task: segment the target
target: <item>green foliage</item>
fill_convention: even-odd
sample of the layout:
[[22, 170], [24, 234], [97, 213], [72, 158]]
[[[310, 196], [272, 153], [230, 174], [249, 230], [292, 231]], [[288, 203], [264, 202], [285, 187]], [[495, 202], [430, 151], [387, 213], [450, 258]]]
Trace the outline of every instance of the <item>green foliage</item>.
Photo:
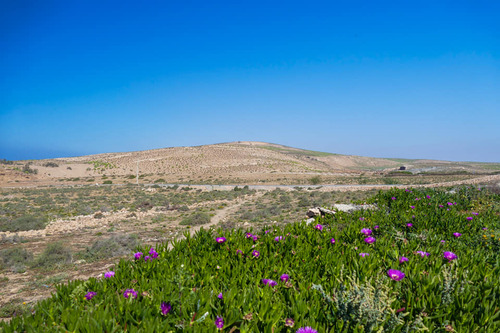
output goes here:
[[14, 272], [19, 273], [25, 271], [26, 267], [33, 257], [33, 254], [25, 249], [17, 247], [13, 248], [5, 249], [0, 251], [0, 269], [9, 269]]
[[210, 217], [207, 213], [203, 212], [196, 212], [191, 215], [183, 219], [180, 223], [180, 225], [191, 225], [189, 226], [201, 225], [206, 224], [210, 222]]
[[6, 159], [0, 159], [0, 164], [8, 165], [12, 165], [13, 163], [14, 162]]
[[46, 219], [30, 215], [26, 215], [13, 219], [5, 217], [0, 218], [0, 231], [8, 231], [12, 232], [32, 230], [39, 230], [45, 228]]
[[138, 246], [138, 239], [136, 235], [114, 235], [108, 238], [100, 239], [96, 240], [91, 246], [87, 248], [85, 252], [81, 254], [81, 257], [88, 261], [94, 261], [113, 257], [122, 256], [128, 254], [135, 248]]
[[57, 163], [50, 161], [43, 164], [44, 167], [51, 167], [56, 168], [54, 167], [59, 167], [59, 165]]
[[315, 177], [311, 177], [309, 180], [311, 184], [316, 185], [320, 184], [321, 182], [321, 177], [319, 176], [313, 176]]
[[32, 162], [29, 162], [25, 164], [22, 169], [22, 172], [29, 174], [38, 174], [38, 170], [37, 169], [33, 169], [31, 168]]
[[[216, 330], [214, 321], [218, 315], [224, 318], [224, 331], [255, 332], [294, 332], [299, 327], [310, 326], [321, 332], [415, 332], [419, 331], [500, 332], [500, 254], [498, 250], [500, 221], [496, 203], [500, 200], [500, 196], [471, 188], [461, 188], [452, 193], [431, 189], [395, 190], [381, 192], [368, 201], [378, 206], [377, 210], [338, 213], [317, 220], [323, 227], [321, 231], [314, 224], [296, 223], [262, 232], [249, 231], [258, 238], [250, 238], [241, 230], [201, 230], [193, 236], [186, 232], [184, 239], [156, 246], [157, 259], [121, 260], [114, 269], [115, 277], [70, 282], [58, 286], [54, 296], [37, 304], [33, 314], [15, 317], [8, 323], [0, 323], [0, 328], [7, 332], [18, 331], [56, 332], [77, 331], [100, 332], [135, 331], [148, 332], [211, 332]], [[361, 228], [370, 228], [377, 241], [372, 244], [366, 244]], [[388, 269], [398, 269], [406, 275], [401, 281], [394, 281], [387, 274]], [[169, 302], [173, 309], [164, 316], [160, 311], [160, 302]], [[124, 298], [123, 291], [133, 288], [137, 293], [137, 298]], [[443, 257], [445, 251], [452, 251], [459, 257], [451, 262]], [[296, 322], [293, 330], [285, 327], [285, 318], [291, 318]], [[276, 286], [264, 285], [262, 279], [277, 280]], [[89, 290], [97, 293], [90, 301], [84, 297]], [[145, 255], [152, 253], [148, 245], [139, 249]], [[285, 273], [290, 276], [289, 282], [280, 281], [280, 276]], [[225, 243], [216, 243], [216, 236], [226, 238]], [[420, 256], [417, 251], [429, 252], [428, 256]], [[402, 256], [409, 258], [409, 262], [399, 262]], [[260, 251], [259, 257], [252, 256], [252, 251]], [[359, 253], [370, 253], [365, 258]], [[216, 297], [222, 291], [223, 299]]]
[[50, 269], [63, 266], [72, 262], [72, 253], [70, 249], [65, 245], [61, 242], [49, 243], [46, 248], [34, 261], [31, 266], [34, 268]]
[[106, 180], [102, 183], [105, 184], [111, 184], [114, 183], [110, 180]]

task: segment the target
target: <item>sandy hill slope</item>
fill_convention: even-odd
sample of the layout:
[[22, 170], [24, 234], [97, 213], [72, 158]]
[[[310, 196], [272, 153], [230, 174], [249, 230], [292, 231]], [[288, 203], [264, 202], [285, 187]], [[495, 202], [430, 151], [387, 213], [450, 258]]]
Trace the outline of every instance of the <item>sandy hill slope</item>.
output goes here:
[[[1, 165], [0, 174], [0, 184], [25, 183], [43, 183], [71, 181], [76, 182], [102, 182], [110, 177], [116, 183], [125, 180], [133, 183], [138, 169], [141, 181], [176, 183], [180, 182], [199, 183], [285, 183], [296, 184], [315, 176], [328, 177], [356, 176], [361, 174], [391, 172], [403, 165], [409, 170], [420, 172], [441, 172], [460, 171], [478, 173], [500, 169], [499, 164], [463, 163], [442, 161], [387, 159], [334, 154], [307, 150], [262, 142], [239, 141], [235, 142], [189, 147], [177, 147], [121, 153], [109, 153], [67, 158], [60, 158], [49, 160], [17, 161], [12, 165]], [[26, 163], [31, 163], [28, 167], [38, 173], [26, 172]]]

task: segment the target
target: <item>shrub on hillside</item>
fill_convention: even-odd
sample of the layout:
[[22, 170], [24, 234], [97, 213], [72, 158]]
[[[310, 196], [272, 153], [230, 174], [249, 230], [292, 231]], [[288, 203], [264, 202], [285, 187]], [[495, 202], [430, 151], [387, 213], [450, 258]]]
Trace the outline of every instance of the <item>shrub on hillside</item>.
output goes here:
[[9, 248], [11, 249], [0, 250], [0, 270], [5, 269], [9, 269], [12, 271], [17, 273], [24, 272], [28, 263], [33, 259], [32, 253], [22, 248]]
[[46, 167], [51, 167], [56, 168], [54, 167], [59, 167], [59, 165], [57, 163], [53, 162], [46, 162], [48, 163], [44, 163], [43, 166]]
[[22, 231], [35, 230], [39, 230], [44, 228], [46, 223], [46, 218], [37, 217], [30, 215], [26, 215], [14, 219], [4, 218], [0, 219], [0, 231], [4, 232], [7, 231], [13, 232]]
[[201, 225], [206, 224], [210, 222], [210, 217], [207, 213], [201, 212], [197, 212], [192, 215], [185, 218], [179, 223], [182, 225], [188, 225], [192, 226], [197, 225]]
[[108, 238], [99, 239], [92, 244], [92, 246], [88, 247], [82, 255], [83, 258], [89, 261], [98, 260], [130, 254], [132, 250], [138, 246], [138, 237], [135, 235], [114, 235]]
[[48, 269], [60, 266], [71, 263], [72, 259], [72, 254], [70, 249], [61, 242], [49, 243], [46, 248], [39, 257], [36, 258], [32, 264], [32, 268], [39, 268]]

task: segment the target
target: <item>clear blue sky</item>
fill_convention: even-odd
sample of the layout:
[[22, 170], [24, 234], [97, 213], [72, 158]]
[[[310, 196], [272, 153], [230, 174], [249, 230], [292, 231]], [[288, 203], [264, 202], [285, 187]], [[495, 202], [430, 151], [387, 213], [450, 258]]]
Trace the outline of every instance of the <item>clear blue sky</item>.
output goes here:
[[241, 140], [265, 141], [303, 148], [337, 153], [381, 157], [424, 158], [500, 162], [500, 1], [402, 1], [185, 1], [2, 1], [0, 7], [0, 158], [15, 159], [43, 158], [207, 144]]

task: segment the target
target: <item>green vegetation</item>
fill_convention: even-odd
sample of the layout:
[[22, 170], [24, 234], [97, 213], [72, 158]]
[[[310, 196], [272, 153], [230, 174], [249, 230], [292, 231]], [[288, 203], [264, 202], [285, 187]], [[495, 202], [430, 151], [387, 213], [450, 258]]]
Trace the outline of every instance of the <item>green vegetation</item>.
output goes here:
[[[184, 240], [174, 242], [171, 250], [165, 243], [156, 247], [156, 251], [148, 247], [138, 248], [144, 254], [139, 259], [121, 260], [109, 278], [74, 281], [58, 286], [55, 296], [36, 305], [33, 314], [17, 316], [7, 323], [0, 323], [4, 331], [66, 332], [77, 331], [211, 332], [216, 330], [215, 322], [217, 318], [223, 319], [223, 330], [230, 332], [294, 332], [300, 327], [309, 326], [321, 332], [445, 332], [498, 332], [500, 328], [500, 224], [498, 207], [499, 195], [471, 188], [462, 188], [453, 193], [431, 189], [382, 191], [368, 201], [377, 205], [379, 210], [342, 213], [318, 219], [313, 224], [297, 223], [256, 232], [250, 230], [251, 238], [242, 230], [202, 230], [192, 237], [187, 232]], [[286, 326], [292, 319], [294, 323], [293, 329]]]
[[79, 254], [79, 256], [87, 261], [95, 261], [124, 255], [129, 254], [132, 250], [138, 246], [138, 237], [135, 235], [115, 235], [103, 239], [99, 239], [96, 241], [82, 253]]
[[72, 262], [72, 253], [70, 249], [65, 245], [61, 242], [49, 243], [46, 248], [42, 253], [42, 254], [35, 259], [31, 266], [33, 268], [48, 269], [52, 269], [66, 265]]
[[4, 159], [0, 159], [0, 164], [9, 165], [13, 165], [14, 162], [9, 160]]
[[10, 218], [4, 216], [0, 216], [0, 231], [4, 232], [7, 231], [15, 232], [19, 231], [36, 230], [43, 229], [45, 226], [47, 221], [43, 218], [30, 215], [25, 215], [12, 219], [8, 219]]
[[24, 272], [27, 266], [33, 258], [33, 254], [24, 249], [20, 248], [8, 248], [0, 251], [0, 270], [8, 269], [14, 272], [19, 273]]
[[60, 166], [56, 163], [51, 161], [50, 162], [44, 163], [43, 166], [46, 167], [51, 167], [56, 168], [54, 167], [58, 167]]
[[193, 226], [207, 224], [210, 222], [210, 217], [207, 213], [203, 212], [195, 212], [195, 213], [183, 219], [180, 223], [180, 225], [186, 225]]

